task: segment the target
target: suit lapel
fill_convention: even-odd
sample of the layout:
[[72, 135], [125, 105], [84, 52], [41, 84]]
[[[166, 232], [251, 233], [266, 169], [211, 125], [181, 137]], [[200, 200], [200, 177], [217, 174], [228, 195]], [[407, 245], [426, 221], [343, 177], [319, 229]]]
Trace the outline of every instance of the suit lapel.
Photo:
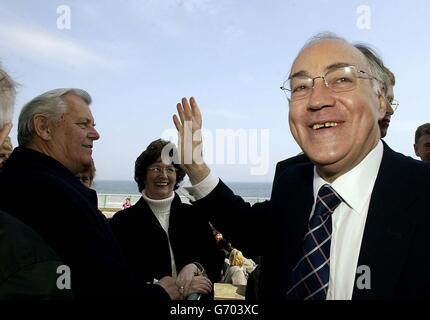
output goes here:
[[[384, 153], [371, 198], [358, 261], [358, 266], [364, 266], [364, 272], [356, 275], [356, 280], [354, 284], [353, 299], [371, 299], [392, 298], [401, 273], [402, 266], [406, 258], [408, 244], [411, 237], [411, 233], [414, 222], [413, 217], [408, 214], [408, 209], [416, 197], [412, 191], [407, 174], [407, 167], [404, 156], [394, 152], [384, 142]], [[364, 273], [370, 271], [370, 289], [359, 289], [356, 282], [362, 283]]]
[[284, 173], [280, 178], [273, 193], [272, 199], [276, 207], [281, 208], [278, 212], [281, 216], [276, 221], [283, 221], [278, 226], [283, 229], [280, 231], [284, 236], [285, 254], [285, 259], [282, 263], [285, 267], [284, 269], [287, 275], [287, 282], [289, 283], [291, 275], [291, 271], [302, 255], [302, 241], [307, 228], [307, 224], [309, 219], [314, 200], [313, 191], [313, 165], [311, 162], [294, 165], [286, 169]]

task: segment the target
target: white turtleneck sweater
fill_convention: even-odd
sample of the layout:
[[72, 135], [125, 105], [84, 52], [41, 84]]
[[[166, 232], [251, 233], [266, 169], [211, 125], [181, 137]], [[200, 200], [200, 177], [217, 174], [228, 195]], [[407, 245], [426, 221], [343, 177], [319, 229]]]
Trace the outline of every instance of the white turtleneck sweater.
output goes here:
[[166, 233], [168, 240], [170, 252], [171, 261], [172, 277], [176, 279], [177, 275], [176, 266], [173, 253], [170, 242], [168, 230], [169, 228], [169, 222], [171, 206], [173, 200], [175, 195], [173, 191], [171, 196], [167, 198], [160, 200], [155, 200], [150, 198], [146, 195], [145, 190], [142, 190], [142, 195], [145, 201], [147, 202], [153, 213]]

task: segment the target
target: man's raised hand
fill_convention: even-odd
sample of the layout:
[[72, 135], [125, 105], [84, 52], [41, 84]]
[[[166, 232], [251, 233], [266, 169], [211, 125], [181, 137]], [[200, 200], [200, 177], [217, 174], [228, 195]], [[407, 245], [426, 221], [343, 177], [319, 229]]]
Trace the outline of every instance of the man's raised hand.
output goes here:
[[201, 131], [202, 125], [202, 115], [195, 99], [191, 97], [188, 102], [187, 98], [182, 98], [181, 103], [177, 103], [177, 109], [178, 115], [173, 115], [173, 121], [178, 132], [178, 151], [180, 164], [188, 175], [192, 184], [195, 184], [203, 180], [209, 173], [209, 169], [203, 160], [202, 149], [202, 135]]

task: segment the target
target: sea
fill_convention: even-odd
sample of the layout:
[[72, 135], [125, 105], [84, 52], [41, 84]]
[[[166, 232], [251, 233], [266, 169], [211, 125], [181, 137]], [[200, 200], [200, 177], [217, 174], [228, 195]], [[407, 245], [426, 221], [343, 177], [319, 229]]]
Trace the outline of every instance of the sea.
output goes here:
[[[249, 197], [270, 198], [272, 187], [272, 182], [225, 182], [236, 194], [245, 197]], [[96, 180], [94, 183], [94, 187], [98, 194], [104, 194], [139, 194], [137, 187], [136, 181], [127, 181], [105, 180]]]

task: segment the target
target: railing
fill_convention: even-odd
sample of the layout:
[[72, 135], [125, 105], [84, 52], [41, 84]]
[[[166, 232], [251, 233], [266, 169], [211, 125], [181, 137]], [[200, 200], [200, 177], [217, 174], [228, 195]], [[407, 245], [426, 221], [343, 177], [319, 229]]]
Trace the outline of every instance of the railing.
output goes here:
[[126, 198], [130, 198], [132, 204], [134, 204], [138, 201], [141, 196], [140, 194], [105, 194], [101, 193], [99, 194], [98, 195], [98, 206], [100, 210], [112, 210], [117, 209], [117, 211], [121, 210], [123, 208], [122, 206], [126, 199]]
[[[107, 194], [100, 193], [98, 196], [98, 206], [101, 211], [110, 211], [115, 212], [121, 210], [126, 198], [130, 198], [132, 204], [134, 204], [140, 199], [141, 195], [139, 194]], [[243, 197], [246, 202], [253, 204], [257, 202], [262, 202], [269, 199], [266, 197]], [[180, 196], [183, 203], [189, 203], [189, 199], [184, 196]]]

